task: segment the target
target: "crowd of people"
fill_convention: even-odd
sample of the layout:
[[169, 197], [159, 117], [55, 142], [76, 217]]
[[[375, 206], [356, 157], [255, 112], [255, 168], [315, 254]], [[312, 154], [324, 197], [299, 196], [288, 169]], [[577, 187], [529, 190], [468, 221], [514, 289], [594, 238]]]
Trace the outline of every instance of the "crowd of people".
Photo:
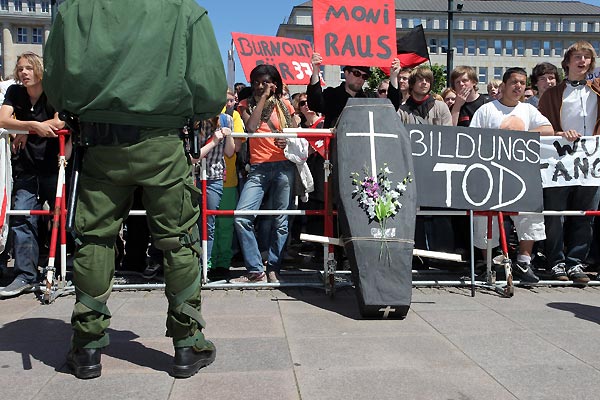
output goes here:
[[[208, 210], [286, 210], [292, 208], [311, 210], [324, 209], [324, 155], [316, 143], [300, 139], [266, 138], [232, 139], [231, 132], [262, 133], [282, 132], [285, 127], [330, 128], [334, 126], [348, 99], [352, 97], [389, 98], [403, 122], [538, 132], [542, 135], [561, 135], [572, 142], [582, 136], [599, 134], [598, 113], [600, 91], [597, 81], [585, 81], [586, 74], [595, 67], [596, 52], [588, 42], [576, 42], [566, 52], [561, 66], [565, 74], [562, 83], [557, 66], [547, 62], [538, 63], [529, 75], [522, 68], [508, 68], [502, 78], [487, 82], [487, 95], [478, 92], [478, 77], [474, 68], [460, 65], [451, 71], [449, 86], [440, 93], [433, 93], [434, 75], [429, 67], [404, 68], [397, 58], [392, 62], [389, 77], [381, 80], [373, 92], [366, 85], [372, 68], [364, 66], [344, 66], [344, 82], [337, 87], [323, 88], [318, 71], [323, 60], [320, 54], [314, 53], [311, 60], [314, 73], [304, 92], [290, 94], [276, 66], [259, 65], [250, 73], [250, 84], [238, 83], [226, 92], [227, 100], [219, 115], [197, 122], [189, 129], [195, 131], [199, 154], [191, 156], [196, 186], [200, 188], [199, 166], [202, 159], [207, 159], [206, 200]], [[208, 280], [226, 279], [236, 283], [281, 281], [280, 269], [286, 253], [303, 252], [318, 258], [323, 255], [319, 245], [299, 242], [299, 232], [323, 234], [323, 218], [315, 216], [300, 217], [239, 215], [234, 217], [207, 216], [207, 238]], [[0, 125], [7, 128], [35, 130], [39, 135], [25, 140], [17, 135], [12, 142], [14, 184], [13, 209], [40, 209], [44, 202], [52, 203], [53, 186], [56, 182], [55, 141], [45, 139], [54, 135], [53, 130], [64, 126], [45, 97], [41, 84], [43, 67], [41, 58], [30, 52], [19, 57], [14, 74], [16, 83], [8, 88], [0, 113]], [[525, 283], [539, 282], [537, 269], [532, 266], [532, 258], [545, 256], [543, 266], [552, 278], [586, 284], [590, 279], [585, 271], [593, 237], [592, 217], [517, 217], [512, 218], [518, 244], [513, 265], [515, 276]], [[150, 280], [163, 271], [163, 252], [154, 245], [145, 216], [131, 216], [124, 221], [115, 262], [118, 269], [135, 271]], [[45, 223], [37, 217], [13, 217], [11, 221], [12, 245], [5, 253], [14, 259], [15, 281], [0, 291], [0, 296], [13, 296], [30, 288], [36, 282], [40, 245], [37, 231]], [[461, 217], [418, 217], [415, 236], [416, 248], [469, 254], [468, 232]], [[599, 201], [597, 187], [574, 187], [544, 189], [544, 209], [549, 210], [596, 210]], [[474, 246], [481, 250], [477, 257], [485, 260], [487, 244], [485, 218], [475, 218]], [[230, 277], [229, 269], [236, 254], [243, 260], [247, 272], [240, 277]], [[143, 190], [135, 192], [133, 208], [143, 208]], [[494, 224], [493, 246], [497, 246], [497, 228]]]
[[[291, 95], [275, 65], [257, 65], [250, 74], [250, 85], [238, 84], [228, 90], [212, 25], [205, 10], [192, 0], [140, 2], [133, 8], [117, 2], [75, 0], [62, 4], [45, 47], [45, 60], [30, 51], [19, 56], [13, 74], [14, 84], [7, 86], [0, 112], [0, 128], [32, 132], [11, 137], [13, 183], [12, 210], [52, 209], [57, 179], [57, 130], [66, 127], [56, 111], [67, 111], [78, 116], [79, 137], [68, 143], [67, 155], [84, 150], [72, 238], [75, 303], [71, 319], [72, 335], [66, 364], [80, 380], [101, 376], [101, 352], [109, 343], [110, 312], [107, 304], [117, 268], [137, 268], [148, 280], [162, 272], [167, 300], [166, 335], [172, 338], [174, 351], [172, 376], [186, 379], [216, 360], [216, 346], [204, 337], [205, 322], [201, 314], [201, 293], [200, 202], [205, 199], [208, 209], [248, 211], [231, 217], [206, 217], [210, 279], [227, 279], [234, 283], [280, 282], [284, 253], [298, 241], [298, 232], [323, 234], [323, 217], [310, 216], [292, 220], [285, 215], [255, 216], [251, 210], [323, 209], [325, 180], [323, 148], [319, 141], [276, 137], [286, 128], [333, 128], [349, 98], [387, 97], [403, 122], [527, 131], [574, 141], [582, 137], [600, 134], [600, 78], [587, 82], [586, 75], [595, 68], [596, 53], [590, 42], [578, 41], [566, 50], [561, 66], [566, 76], [561, 82], [556, 65], [541, 63], [530, 73], [531, 89], [527, 85], [527, 72], [521, 68], [508, 68], [500, 81], [489, 82], [487, 95], [478, 93], [478, 76], [471, 66], [458, 66], [450, 73], [450, 87], [441, 94], [432, 93], [433, 73], [429, 67], [405, 68], [394, 58], [389, 75], [373, 92], [364, 85], [372, 72], [368, 66], [344, 66], [344, 81], [337, 87], [322, 88], [319, 72], [323, 58], [316, 52], [311, 57], [313, 72], [305, 91]], [[546, 270], [554, 279], [586, 284], [590, 279], [585, 270], [593, 239], [593, 217], [513, 217], [518, 246], [513, 273], [526, 284], [539, 282], [539, 269], [533, 267], [535, 254], [544, 254]], [[49, 221], [33, 214], [10, 217], [10, 238], [1, 258], [3, 272], [9, 257], [13, 257], [12, 282], [0, 290], [0, 297], [17, 296], [37, 284]], [[467, 253], [466, 224], [449, 216], [418, 218], [415, 233], [416, 248]], [[599, 204], [598, 187], [572, 186], [543, 189], [545, 210], [595, 210]], [[240, 252], [247, 271], [240, 277], [228, 277], [234, 252]], [[474, 245], [484, 252], [487, 246], [483, 221], [476, 219]], [[126, 217], [132, 208], [146, 208], [147, 216]], [[249, 139], [232, 138], [232, 132], [248, 132]], [[206, 161], [205, 176], [199, 177], [198, 163]], [[275, 137], [251, 137], [256, 133], [274, 133]], [[113, 29], [115, 19], [121, 21], [121, 29]], [[119, 232], [126, 232], [123, 246]]]

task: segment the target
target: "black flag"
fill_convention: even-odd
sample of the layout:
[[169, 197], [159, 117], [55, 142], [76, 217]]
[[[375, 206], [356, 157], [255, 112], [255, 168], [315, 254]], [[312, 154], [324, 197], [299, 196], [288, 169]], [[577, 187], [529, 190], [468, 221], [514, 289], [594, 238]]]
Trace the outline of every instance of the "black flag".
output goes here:
[[399, 60], [402, 67], [414, 67], [421, 64], [429, 59], [428, 47], [426, 41], [423, 26], [420, 24], [412, 29], [412, 30], [405, 35], [397, 39], [397, 51]]

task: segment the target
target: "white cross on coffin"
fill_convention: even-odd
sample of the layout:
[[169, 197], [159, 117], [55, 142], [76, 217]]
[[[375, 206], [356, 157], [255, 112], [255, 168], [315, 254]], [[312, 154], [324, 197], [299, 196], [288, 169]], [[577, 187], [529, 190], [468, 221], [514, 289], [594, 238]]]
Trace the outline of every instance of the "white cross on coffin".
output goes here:
[[375, 133], [374, 129], [373, 112], [369, 110], [369, 132], [350, 133], [346, 133], [346, 136], [360, 137], [369, 137], [370, 145], [371, 169], [370, 173], [374, 176], [377, 176], [376, 164], [375, 145], [375, 137], [379, 137], [398, 138], [398, 134], [384, 133]]
[[395, 311], [397, 310], [393, 308], [390, 306], [385, 307], [387, 308], [382, 308], [377, 311], [383, 312], [383, 318], [386, 319], [387, 319], [390, 313]]

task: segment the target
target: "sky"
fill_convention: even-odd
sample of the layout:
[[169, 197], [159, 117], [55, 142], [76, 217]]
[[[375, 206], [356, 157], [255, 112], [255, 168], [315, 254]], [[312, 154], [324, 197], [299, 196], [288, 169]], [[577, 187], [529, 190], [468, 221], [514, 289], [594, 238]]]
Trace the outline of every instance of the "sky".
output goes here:
[[[197, 0], [199, 4], [206, 9], [213, 25], [225, 68], [227, 68], [227, 53], [231, 43], [231, 32], [238, 32], [259, 35], [275, 36], [280, 24], [287, 20], [294, 6], [302, 4], [307, 0]], [[236, 55], [236, 77], [235, 82], [246, 82], [239, 59]]]
[[[305, 3], [305, 0], [196, 0], [200, 5], [207, 9], [213, 26], [225, 67], [227, 67], [227, 53], [231, 43], [231, 32], [237, 32], [260, 35], [275, 36], [279, 25], [288, 18], [294, 6]], [[239, 60], [236, 55], [236, 77], [235, 82], [246, 82]], [[583, 0], [584, 3], [600, 6], [600, 0]]]

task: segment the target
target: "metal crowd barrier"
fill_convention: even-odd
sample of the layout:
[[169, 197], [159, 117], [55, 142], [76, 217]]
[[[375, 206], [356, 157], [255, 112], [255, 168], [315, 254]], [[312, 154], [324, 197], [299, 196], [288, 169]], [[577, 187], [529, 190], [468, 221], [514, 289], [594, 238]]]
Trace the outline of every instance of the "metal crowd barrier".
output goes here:
[[[339, 245], [338, 239], [332, 238], [333, 230], [333, 216], [337, 213], [331, 208], [329, 178], [331, 171], [329, 148], [333, 133], [328, 129], [287, 129], [282, 133], [231, 134], [235, 138], [262, 137], [307, 138], [320, 138], [324, 139], [325, 157], [325, 172], [324, 203], [326, 208], [321, 210], [249, 210], [245, 211], [227, 210], [208, 210], [206, 191], [206, 159], [202, 159], [200, 178], [202, 194], [201, 215], [201, 235], [203, 254], [201, 260], [203, 287], [209, 289], [251, 289], [297, 287], [311, 287], [324, 289], [327, 294], [334, 296], [336, 288], [354, 285], [347, 277], [350, 271], [338, 271], [333, 249], [334, 245]], [[301, 235], [303, 239], [323, 244], [323, 269], [319, 271], [286, 271], [283, 277], [296, 275], [303, 276], [318, 275], [316, 282], [301, 281], [272, 283], [256, 283], [236, 284], [223, 281], [210, 282], [206, 279], [208, 270], [207, 249], [207, 215], [224, 216], [249, 215], [319, 215], [324, 217], [324, 236]], [[491, 238], [491, 222], [493, 217], [498, 217], [499, 223], [501, 248], [505, 259], [508, 259], [506, 236], [503, 230], [503, 216], [508, 215], [594, 216], [600, 215], [600, 211], [544, 211], [540, 213], [528, 212], [466, 211], [443, 210], [437, 211], [429, 211], [418, 210], [417, 215], [469, 216], [471, 254], [470, 261], [470, 276], [454, 280], [413, 280], [412, 287], [440, 287], [447, 286], [471, 288], [471, 295], [475, 296], [476, 288], [490, 289], [506, 297], [513, 296], [515, 285], [519, 286], [521, 282], [513, 280], [509, 265], [505, 265], [507, 280], [496, 280], [492, 271], [491, 249], [488, 247], [486, 267], [487, 272], [485, 281], [476, 281], [473, 240], [473, 215], [488, 216], [488, 238]], [[54, 210], [7, 210], [8, 215], [53, 215], [48, 265], [44, 270], [45, 281], [38, 288], [42, 293], [42, 301], [47, 304], [52, 302], [58, 296], [74, 292], [74, 287], [66, 279], [66, 230], [65, 168], [67, 162], [65, 156], [65, 136], [69, 134], [68, 130], [57, 131], [60, 146], [59, 163], [59, 176]], [[113, 290], [148, 290], [165, 289], [165, 283], [113, 284]], [[568, 286], [577, 285], [570, 281], [541, 280], [536, 284], [527, 284], [527, 286]], [[61, 266], [60, 273], [56, 274], [55, 261], [56, 249], [59, 231], [60, 235]], [[440, 274], [440, 269], [427, 271], [413, 271], [413, 276]], [[435, 252], [429, 252], [416, 249], [414, 254], [436, 258]], [[146, 216], [146, 210], [130, 210], [129, 215]], [[587, 286], [599, 286], [600, 281], [590, 281]], [[30, 132], [14, 131], [7, 131], [13, 134], [27, 134]], [[449, 255], [447, 260], [458, 260]]]

